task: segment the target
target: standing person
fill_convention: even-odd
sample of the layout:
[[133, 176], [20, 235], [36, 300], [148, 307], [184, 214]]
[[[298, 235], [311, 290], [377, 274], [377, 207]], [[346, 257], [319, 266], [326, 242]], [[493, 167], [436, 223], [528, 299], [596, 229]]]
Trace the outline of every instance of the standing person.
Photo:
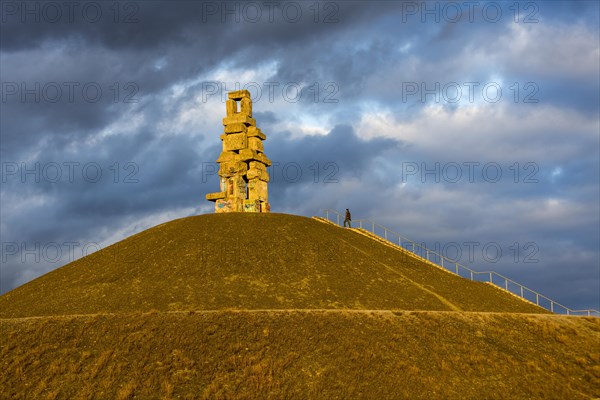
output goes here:
[[348, 227], [351, 228], [351, 215], [349, 209], [346, 209], [345, 217], [344, 222], [344, 226], [345, 228], [347, 223], [348, 225]]

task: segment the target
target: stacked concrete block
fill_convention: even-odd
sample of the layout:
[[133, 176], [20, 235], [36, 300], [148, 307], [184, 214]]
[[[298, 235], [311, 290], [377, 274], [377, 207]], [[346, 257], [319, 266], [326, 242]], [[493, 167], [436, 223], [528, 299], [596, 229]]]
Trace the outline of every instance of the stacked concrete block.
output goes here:
[[207, 194], [205, 199], [216, 202], [215, 209], [216, 213], [225, 212], [270, 212], [270, 207], [268, 200], [268, 186], [269, 178], [267, 167], [271, 165], [271, 161], [265, 156], [263, 142], [267, 138], [256, 126], [256, 121], [252, 117], [252, 102], [250, 98], [250, 93], [246, 90], [229, 92], [226, 104], [226, 116], [223, 120], [224, 132], [220, 137], [222, 144], [222, 151], [217, 160], [219, 164], [220, 192]]

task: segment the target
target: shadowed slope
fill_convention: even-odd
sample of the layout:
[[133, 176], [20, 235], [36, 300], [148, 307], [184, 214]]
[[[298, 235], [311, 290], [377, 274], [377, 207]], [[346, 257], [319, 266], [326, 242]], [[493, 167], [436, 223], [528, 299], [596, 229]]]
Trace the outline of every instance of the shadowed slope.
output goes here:
[[471, 311], [546, 313], [543, 309], [486, 284], [470, 281], [442, 271], [355, 232], [319, 222], [314, 219], [284, 214], [231, 213], [205, 215], [175, 220], [147, 230], [49, 273], [0, 297], [0, 317], [21, 317], [25, 316], [185, 310], [253, 309], [379, 309]]

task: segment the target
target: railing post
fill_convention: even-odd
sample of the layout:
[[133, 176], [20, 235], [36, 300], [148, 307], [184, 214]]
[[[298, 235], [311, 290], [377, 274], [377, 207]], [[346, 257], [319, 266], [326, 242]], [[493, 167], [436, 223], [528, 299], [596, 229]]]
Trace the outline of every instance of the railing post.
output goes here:
[[539, 295], [540, 294], [536, 293], [536, 305], [540, 306], [539, 305]]
[[470, 279], [473, 280], [473, 272], [474, 271], [470, 270]]
[[337, 225], [340, 225], [340, 216], [341, 215], [337, 214], [337, 220], [336, 218], [337, 222]]
[[490, 283], [493, 283], [492, 274], [492, 272], [489, 273]]
[[550, 304], [551, 308], [551, 312], [554, 312], [554, 303], [552, 300]]
[[362, 230], [362, 220], [360, 220], [359, 222], [359, 226]]
[[412, 250], [410, 250], [414, 253], [415, 253], [414, 248], [414, 244], [416, 243], [412, 242], [411, 241], [412, 246]]
[[566, 308], [567, 312], [567, 315], [570, 315], [570, 309], [568, 308]]
[[459, 275], [459, 269], [458, 264], [459, 263], [455, 262], [455, 266], [456, 274]]
[[520, 289], [521, 297], [524, 298], [523, 286], [521, 285], [520, 284]]
[[439, 257], [441, 258], [441, 265], [443, 269], [444, 266], [444, 257], [443, 256]]
[[508, 279], [505, 279], [505, 290], [508, 291]]
[[388, 232], [387, 228], [385, 228], [384, 233], [385, 240], [387, 240], [387, 230]]
[[429, 260], [429, 251], [427, 248], [426, 253], [426, 258], [428, 262]]

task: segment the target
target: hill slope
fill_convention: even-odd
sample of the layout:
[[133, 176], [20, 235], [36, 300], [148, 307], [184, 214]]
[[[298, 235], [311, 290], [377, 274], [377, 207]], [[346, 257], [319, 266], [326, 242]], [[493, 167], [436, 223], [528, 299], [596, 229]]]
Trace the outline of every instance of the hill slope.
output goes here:
[[600, 397], [600, 321], [596, 318], [574, 317], [534, 314], [494, 313], [355, 311], [280, 311], [158, 312], [154, 313], [49, 317], [21, 319], [0, 319], [0, 329], [6, 342], [0, 340], [0, 398], [85, 399], [173, 399], [231, 398], [244, 399], [539, 399], [590, 399]]
[[600, 318], [557, 316], [492, 286], [457, 277], [356, 232], [306, 218], [280, 214], [213, 214], [177, 220], [149, 229], [41, 277], [0, 297], [0, 398], [21, 399], [155, 399], [159, 398], [320, 399], [592, 399], [600, 396]]
[[202, 215], [177, 220], [154, 227], [49, 273], [0, 297], [0, 317], [12, 317], [101, 313], [188, 310], [260, 309], [380, 309], [546, 313], [543, 309], [486, 284], [470, 281], [445, 272], [357, 233], [319, 222], [310, 218], [281, 214], [230, 213]]

